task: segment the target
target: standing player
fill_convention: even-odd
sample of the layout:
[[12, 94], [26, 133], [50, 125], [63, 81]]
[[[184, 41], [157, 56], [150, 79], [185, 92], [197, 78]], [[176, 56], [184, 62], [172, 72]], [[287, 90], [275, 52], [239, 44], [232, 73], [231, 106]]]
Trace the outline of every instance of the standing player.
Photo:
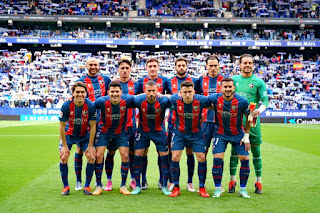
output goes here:
[[158, 90], [157, 85], [155, 81], [150, 80], [146, 83], [145, 88], [145, 94], [140, 95], [135, 97], [134, 101], [135, 105], [140, 111], [139, 115], [139, 125], [136, 136], [134, 163], [136, 183], [137, 184], [135, 188], [130, 194], [138, 194], [141, 192], [140, 179], [141, 174], [142, 162], [143, 155], [145, 151], [150, 145], [150, 140], [152, 140], [155, 144], [160, 157], [161, 162], [162, 180], [161, 180], [163, 184], [162, 191], [165, 195], [169, 195], [170, 191], [168, 190], [167, 185], [169, 174], [169, 162], [168, 155], [167, 136], [165, 131], [164, 120], [165, 113], [166, 109], [171, 106], [170, 100], [166, 97], [157, 98], [157, 94]]
[[[155, 58], [148, 58], [146, 62], [146, 69], [148, 73], [148, 75], [138, 80], [138, 89], [137, 94], [144, 93], [145, 91], [145, 86], [148, 81], [151, 80], [155, 81], [157, 85], [159, 93], [164, 94], [168, 91], [168, 79], [165, 77], [159, 76], [159, 61]], [[147, 148], [143, 157], [142, 162], [142, 187], [141, 185], [142, 190], [148, 189], [147, 188], [147, 181], [146, 176], [147, 164], [148, 160], [147, 159], [147, 154], [148, 150]], [[160, 160], [158, 158], [159, 172], [161, 175], [161, 168], [160, 163], [159, 165]]]
[[[78, 80], [79, 81], [85, 83], [88, 91], [87, 98], [88, 98], [93, 102], [98, 98], [107, 94], [107, 90], [108, 86], [111, 81], [109, 77], [105, 76], [99, 74], [99, 60], [95, 58], [88, 58], [86, 65], [87, 71], [88, 69], [88, 74], [85, 75]], [[83, 150], [82, 150], [78, 147], [77, 147], [75, 155], [75, 171], [77, 179], [75, 190], [80, 190], [82, 189], [81, 180], [82, 164]], [[99, 123], [100, 119], [100, 113], [98, 110], [97, 119], [97, 123]], [[98, 130], [97, 129], [97, 133], [100, 131]], [[96, 137], [100, 136], [97, 134]]]
[[[173, 77], [169, 79], [168, 83], [168, 87], [170, 94], [175, 94], [179, 92], [181, 83], [185, 81], [189, 81], [195, 83], [196, 83], [196, 79], [195, 78], [191, 78], [187, 73], [188, 66], [188, 62], [186, 58], [182, 57], [178, 57], [175, 62], [175, 66], [176, 76]], [[187, 182], [186, 187], [189, 192], [195, 192], [195, 190], [192, 183], [194, 171], [195, 161], [192, 149], [192, 147], [186, 147], [187, 160], [188, 172], [188, 178]], [[175, 111], [171, 110], [170, 109], [170, 113], [168, 121], [168, 145], [170, 146], [171, 142], [173, 127], [174, 129], [174, 124], [176, 117]], [[175, 184], [171, 183], [170, 182], [169, 189], [171, 192]], [[161, 176], [158, 185], [160, 189], [162, 184], [162, 183], [161, 179]]]
[[[257, 118], [256, 122], [256, 126], [251, 128], [250, 135], [251, 151], [253, 155], [253, 166], [254, 164], [256, 178], [255, 183], [255, 193], [262, 194], [261, 173], [262, 175], [262, 165], [260, 149], [260, 145], [262, 142], [261, 138], [260, 119], [259, 115], [268, 107], [269, 100], [267, 94], [266, 86], [263, 80], [253, 74], [254, 65], [254, 61], [252, 55], [248, 54], [243, 54], [240, 58], [240, 67], [241, 75], [237, 75], [232, 77], [235, 83], [236, 88], [235, 92], [240, 95], [246, 98], [249, 103], [256, 103], [256, 108], [253, 112], [253, 117]], [[236, 172], [238, 161], [236, 154], [234, 149], [232, 149], [230, 160], [230, 171], [231, 179], [229, 185], [229, 193], [234, 193], [236, 184]], [[262, 103], [258, 109], [258, 107], [260, 100]], [[245, 122], [246, 118], [242, 121]]]
[[212, 174], [216, 188], [213, 195], [214, 198], [222, 197], [222, 192], [221, 185], [223, 170], [222, 166], [225, 150], [229, 141], [232, 145], [232, 147], [236, 149], [236, 152], [239, 157], [241, 162], [240, 175], [240, 189], [239, 196], [246, 198], [250, 198], [246, 190], [246, 186], [250, 171], [249, 164], [249, 154], [250, 146], [249, 135], [250, 127], [248, 122], [246, 121], [245, 134], [243, 130], [242, 119], [243, 115], [249, 115], [248, 103], [246, 99], [237, 94], [234, 94], [235, 89], [233, 80], [227, 77], [222, 80], [221, 85], [222, 93], [209, 96], [209, 100], [214, 106], [217, 125], [217, 128], [215, 132], [215, 137], [213, 153], [214, 157], [212, 170]]
[[[137, 85], [130, 77], [132, 63], [127, 59], [123, 59], [118, 62], [118, 67], [119, 79], [116, 80], [121, 84], [123, 94], [135, 95], [137, 90]], [[134, 140], [135, 136], [136, 128], [135, 109], [129, 108], [127, 114], [127, 123], [126, 128], [129, 135], [129, 153], [130, 169], [131, 177], [130, 188], [135, 189], [136, 184], [133, 172], [134, 147]], [[105, 168], [107, 175], [107, 182], [106, 187], [103, 189], [107, 191], [112, 191], [112, 174], [114, 162], [114, 155], [116, 150], [110, 150], [108, 147], [108, 152], [105, 161]]]
[[[77, 144], [81, 149], [85, 151], [85, 154], [87, 158], [86, 181], [85, 186], [83, 191], [87, 195], [91, 195], [90, 188], [90, 184], [92, 177], [94, 168], [95, 152], [93, 145], [96, 129], [96, 116], [95, 107], [93, 103], [88, 99], [86, 99], [87, 93], [87, 89], [85, 84], [81, 82], [76, 82], [72, 88], [72, 99], [64, 103], [61, 109], [60, 116], [60, 128], [59, 126], [60, 134], [60, 172], [62, 180], [64, 187], [61, 194], [64, 195], [69, 195], [68, 172], [68, 159], [70, 154], [70, 150], [73, 144]], [[90, 133], [88, 130], [88, 126], [90, 126]]]
[[[202, 75], [199, 79], [199, 94], [206, 96], [222, 92], [221, 91], [221, 81], [223, 78], [223, 76], [219, 74], [219, 60], [217, 56], [216, 55], [212, 55], [208, 57], [207, 56], [206, 63], [207, 74], [204, 78]], [[207, 148], [206, 153], [207, 153], [212, 141], [214, 133], [215, 127], [214, 110], [204, 109], [202, 114], [203, 118], [203, 120], [202, 127], [206, 142], [206, 146]]]
[[180, 193], [179, 181], [180, 175], [180, 168], [179, 163], [181, 156], [184, 147], [192, 147], [194, 151], [198, 161], [199, 190], [199, 195], [203, 197], [209, 197], [209, 195], [206, 191], [205, 187], [205, 183], [207, 170], [207, 166], [205, 154], [206, 149], [205, 142], [200, 123], [202, 110], [203, 108], [210, 107], [208, 100], [205, 96], [195, 95], [194, 84], [189, 81], [184, 81], [181, 85], [180, 92], [181, 98], [178, 93], [171, 96], [171, 102], [173, 106], [174, 110], [177, 115], [175, 122], [175, 126], [173, 130], [172, 139], [172, 143], [171, 148], [172, 152], [171, 173], [173, 181], [175, 186], [169, 197], [177, 197]]
[[101, 179], [103, 167], [103, 163], [104, 153], [108, 146], [111, 150], [115, 150], [118, 148], [120, 153], [122, 162], [121, 167], [121, 174], [122, 180], [120, 188], [120, 193], [127, 195], [131, 194], [126, 187], [126, 181], [130, 165], [129, 160], [129, 149], [128, 134], [126, 130], [127, 108], [134, 108], [134, 97], [129, 95], [122, 95], [121, 85], [118, 81], [114, 81], [109, 84], [108, 96], [101, 97], [96, 100], [95, 104], [96, 108], [101, 110], [101, 119], [102, 121], [99, 139], [96, 142], [96, 148], [97, 152], [96, 161], [96, 171], [97, 185], [96, 189], [93, 193], [93, 195], [98, 195], [102, 193], [102, 186]]

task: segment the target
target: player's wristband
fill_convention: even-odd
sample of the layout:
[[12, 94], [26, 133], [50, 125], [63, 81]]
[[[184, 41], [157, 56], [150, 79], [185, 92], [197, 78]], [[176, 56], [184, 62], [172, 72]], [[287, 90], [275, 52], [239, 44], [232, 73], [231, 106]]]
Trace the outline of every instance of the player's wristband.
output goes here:
[[246, 143], [250, 143], [249, 137], [249, 133], [245, 133], [243, 138], [243, 142]]
[[264, 105], [260, 105], [260, 108], [259, 106], [258, 110], [260, 113], [261, 115], [262, 112], [266, 110], [266, 106]]

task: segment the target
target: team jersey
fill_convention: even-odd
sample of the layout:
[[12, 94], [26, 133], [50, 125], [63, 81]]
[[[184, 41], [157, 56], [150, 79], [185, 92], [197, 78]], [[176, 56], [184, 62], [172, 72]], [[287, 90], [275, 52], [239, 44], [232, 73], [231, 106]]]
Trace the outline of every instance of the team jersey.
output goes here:
[[62, 106], [59, 118], [59, 120], [63, 122], [67, 122], [65, 129], [67, 135], [86, 138], [89, 138], [89, 129], [90, 125], [89, 121], [94, 120], [96, 120], [96, 109], [94, 104], [87, 98], [86, 98], [84, 104], [80, 107], [76, 106], [73, 99], [71, 100], [66, 101]]
[[219, 136], [226, 140], [233, 141], [239, 141], [243, 138], [244, 134], [242, 122], [243, 115], [246, 115], [250, 113], [247, 100], [243, 97], [237, 94], [236, 93], [231, 101], [225, 101], [222, 92], [218, 94], [210, 95], [209, 98], [209, 102], [213, 104], [215, 109], [216, 124], [217, 126], [215, 134], [219, 134]]
[[[166, 91], [168, 91], [168, 79], [165, 77], [159, 76], [158, 78], [154, 80], [156, 83], [158, 88], [158, 92], [165, 94]], [[147, 75], [144, 77], [139, 79], [137, 83], [138, 83], [138, 87], [137, 94], [140, 94], [145, 92], [145, 84], [150, 80]]]
[[194, 100], [189, 104], [184, 103], [181, 97], [180, 98], [178, 94], [173, 94], [171, 97], [171, 103], [173, 107], [173, 109], [177, 115], [175, 122], [175, 125], [176, 129], [182, 133], [196, 133], [200, 131], [201, 129], [201, 124], [200, 124], [202, 109], [210, 106], [210, 104], [207, 97], [200, 95], [194, 95]]
[[[196, 79], [194, 78], [192, 78], [188, 75], [187, 74], [184, 78], [180, 78], [176, 76], [173, 77], [168, 80], [168, 92], [171, 94], [175, 94], [179, 92], [180, 90], [181, 83], [185, 81], [189, 81], [195, 83], [196, 83]], [[176, 115], [174, 111], [172, 110], [170, 110], [170, 113], [168, 118], [169, 128], [170, 128], [174, 125], [176, 117]]]
[[139, 109], [139, 124], [138, 128], [142, 130], [144, 132], [156, 131], [158, 132], [164, 130], [164, 122], [165, 113], [166, 109], [170, 107], [172, 105], [171, 104], [170, 100], [166, 97], [157, 98], [157, 100], [152, 104], [148, 103], [146, 94], [142, 94], [140, 95], [135, 97], [134, 103], [137, 108]]
[[97, 98], [107, 95], [107, 90], [108, 86], [111, 81], [109, 77], [100, 75], [98, 75], [94, 77], [88, 76], [90, 75], [86, 75], [77, 80], [85, 83], [88, 91], [87, 98], [89, 98], [93, 103]]
[[253, 102], [257, 104], [256, 107], [257, 109], [259, 105], [259, 101], [261, 100], [263, 105], [265, 105], [267, 109], [268, 107], [269, 102], [267, 92], [266, 85], [263, 80], [258, 77], [254, 75], [248, 78], [245, 78], [240, 75], [234, 75], [236, 76], [232, 76], [236, 88], [235, 92], [240, 95], [247, 99], [249, 103]]
[[[198, 93], [205, 96], [208, 96], [216, 93], [220, 93], [221, 91], [221, 82], [224, 77], [220, 74], [213, 78], [209, 76], [204, 77], [202, 76], [199, 78], [198, 85], [199, 90]], [[215, 122], [214, 110], [204, 109], [203, 112], [202, 117], [203, 115], [203, 122]]]
[[108, 96], [101, 97], [96, 100], [95, 103], [96, 108], [101, 110], [101, 121], [100, 126], [102, 134], [103, 133], [113, 134], [117, 134], [126, 133], [126, 128], [125, 128], [127, 117], [127, 109], [130, 108], [134, 108], [134, 97], [126, 94], [121, 96], [121, 100], [119, 104], [115, 105], [111, 104], [110, 97]]
[[[134, 82], [130, 79], [125, 83], [123, 83], [118, 80], [121, 85], [121, 86], [123, 93], [123, 94], [136, 95], [138, 90], [138, 84]], [[127, 123], [126, 128], [136, 126], [135, 109], [129, 108], [127, 112]]]

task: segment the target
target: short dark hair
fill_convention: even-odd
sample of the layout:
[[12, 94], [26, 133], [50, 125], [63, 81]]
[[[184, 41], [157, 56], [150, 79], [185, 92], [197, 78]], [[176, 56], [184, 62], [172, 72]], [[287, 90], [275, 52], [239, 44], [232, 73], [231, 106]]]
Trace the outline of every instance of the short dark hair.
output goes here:
[[147, 81], [148, 82], [144, 85], [147, 86], [157, 86], [156, 82], [152, 80], [151, 80]]
[[219, 60], [217, 55], [211, 55], [207, 57], [206, 60], [206, 64], [208, 64], [208, 61], [211, 60], [217, 60], [219, 64]]
[[183, 61], [187, 64], [188, 64], [188, 60], [184, 57], [178, 57], [175, 61], [175, 67], [177, 63], [177, 62], [182, 61]]
[[148, 58], [146, 62], [146, 66], [149, 62], [157, 62], [159, 65], [159, 60], [155, 58]]
[[193, 87], [194, 89], [194, 83], [190, 81], [183, 81], [180, 86], [180, 90], [182, 87]]
[[244, 53], [246, 54], [242, 54], [240, 57], [240, 64], [242, 61], [242, 59], [248, 57], [252, 59], [252, 60], [254, 64], [254, 59], [252, 55], [250, 54]]
[[83, 87], [85, 90], [87, 94], [87, 91], [88, 93], [86, 84], [80, 81], [79, 81], [75, 82], [75, 83], [72, 87], [71, 89], [72, 93], [74, 92], [76, 87]]
[[234, 84], [234, 80], [232, 78], [228, 77], [224, 77], [221, 81], [221, 86], [223, 82], [233, 82], [233, 86]]
[[108, 91], [110, 88], [111, 87], [119, 87], [122, 91], [122, 88], [120, 82], [116, 80], [115, 80], [111, 82], [108, 87]]
[[131, 61], [127, 59], [123, 59], [118, 62], [118, 66], [119, 68], [122, 63], [127, 63], [131, 68], [132, 64]]

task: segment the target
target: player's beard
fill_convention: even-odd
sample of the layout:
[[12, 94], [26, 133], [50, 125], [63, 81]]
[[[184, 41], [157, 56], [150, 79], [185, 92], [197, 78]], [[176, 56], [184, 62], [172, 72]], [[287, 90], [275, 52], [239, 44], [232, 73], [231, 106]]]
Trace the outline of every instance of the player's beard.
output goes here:
[[95, 69], [90, 69], [89, 71], [89, 75], [92, 76], [96, 76], [98, 74], [99, 70]]
[[147, 98], [149, 102], [154, 102], [156, 98], [156, 96], [148, 96]]
[[177, 71], [177, 74], [181, 76], [183, 76], [187, 73], [186, 72], [185, 70], [179, 70], [181, 71]]

